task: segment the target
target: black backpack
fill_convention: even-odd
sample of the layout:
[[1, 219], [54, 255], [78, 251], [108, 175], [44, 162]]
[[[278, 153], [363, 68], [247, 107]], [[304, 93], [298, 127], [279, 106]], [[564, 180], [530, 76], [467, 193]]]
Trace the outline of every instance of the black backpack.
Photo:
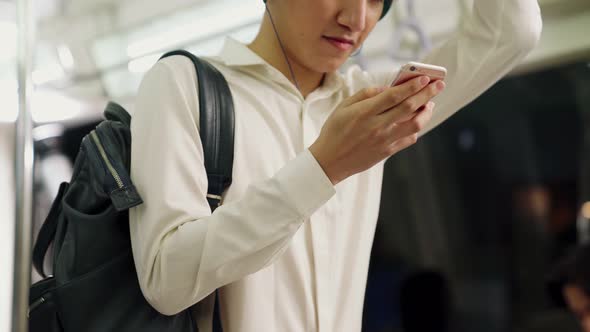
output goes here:
[[[129, 176], [131, 149], [130, 116], [122, 106], [110, 102], [104, 113], [105, 119], [92, 132], [84, 137], [74, 164], [71, 181], [62, 183], [33, 248], [33, 265], [45, 279], [31, 286], [29, 301], [29, 331], [72, 332], [142, 331], [177, 332], [197, 331], [189, 308], [173, 316], [162, 315], [150, 306], [141, 292], [132, 256], [128, 220], [128, 209], [143, 203]], [[198, 78], [200, 117], [200, 136], [202, 140], [209, 184], [207, 197], [212, 210], [219, 206], [221, 194], [230, 185], [233, 165], [234, 119], [233, 99], [227, 83], [221, 73], [206, 62], [185, 51], [173, 51], [162, 56], [182, 55], [189, 57], [195, 65]], [[53, 276], [47, 277], [43, 268], [44, 255], [53, 242]], [[216, 304], [215, 330], [220, 329]]]

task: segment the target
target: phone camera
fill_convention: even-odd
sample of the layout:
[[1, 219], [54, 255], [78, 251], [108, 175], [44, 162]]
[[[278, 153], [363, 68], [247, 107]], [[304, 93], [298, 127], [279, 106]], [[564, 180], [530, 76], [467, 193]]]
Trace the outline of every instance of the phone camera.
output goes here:
[[416, 69], [416, 67], [415, 66], [411, 66], [410, 69], [410, 71], [415, 71]]

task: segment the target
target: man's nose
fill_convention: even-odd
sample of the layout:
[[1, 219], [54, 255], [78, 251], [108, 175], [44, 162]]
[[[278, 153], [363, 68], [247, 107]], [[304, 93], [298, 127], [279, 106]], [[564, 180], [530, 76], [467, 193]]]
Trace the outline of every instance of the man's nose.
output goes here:
[[353, 32], [359, 32], [365, 30], [366, 19], [366, 15], [367, 7], [366, 0], [350, 0], [348, 1], [344, 1], [343, 7], [338, 17], [338, 23], [346, 27]]

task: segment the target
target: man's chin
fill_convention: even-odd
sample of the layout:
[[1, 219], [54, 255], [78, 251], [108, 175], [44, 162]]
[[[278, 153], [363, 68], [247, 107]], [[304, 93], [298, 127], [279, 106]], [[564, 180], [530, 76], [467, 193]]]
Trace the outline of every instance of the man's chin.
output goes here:
[[340, 58], [330, 58], [328, 59], [324, 59], [322, 62], [321, 68], [316, 68], [316, 71], [325, 73], [337, 71], [342, 65], [346, 62], [347, 58], [344, 59]]

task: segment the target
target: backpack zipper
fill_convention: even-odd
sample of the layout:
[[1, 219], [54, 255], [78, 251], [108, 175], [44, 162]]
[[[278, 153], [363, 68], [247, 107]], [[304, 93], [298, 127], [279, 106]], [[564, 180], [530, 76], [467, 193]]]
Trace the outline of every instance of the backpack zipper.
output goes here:
[[29, 308], [27, 313], [27, 317], [29, 317], [31, 312], [35, 310], [36, 308], [37, 307], [46, 301], [44, 297], [41, 297], [31, 304]]
[[91, 131], [91, 136], [94, 140], [95, 144], [99, 150], [99, 152], [107, 166], [108, 169], [120, 188], [124, 188], [123, 182], [122, 181], [118, 173], [111, 163], [107, 156], [105, 151], [100, 141], [98, 136], [95, 131]]

